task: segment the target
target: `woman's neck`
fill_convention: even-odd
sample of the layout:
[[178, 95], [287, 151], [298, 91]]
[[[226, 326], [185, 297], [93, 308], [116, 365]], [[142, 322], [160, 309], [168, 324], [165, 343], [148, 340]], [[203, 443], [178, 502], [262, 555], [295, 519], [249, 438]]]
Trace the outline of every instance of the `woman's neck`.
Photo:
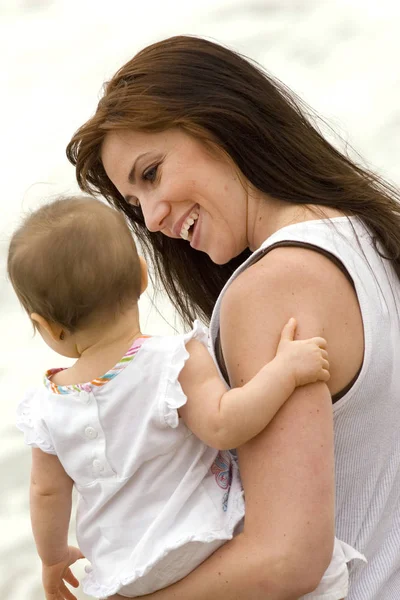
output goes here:
[[340, 211], [323, 206], [299, 204], [295, 204], [276, 199], [259, 192], [253, 192], [249, 199], [248, 208], [248, 236], [249, 248], [253, 251], [260, 247], [263, 242], [274, 233], [282, 228], [292, 224], [313, 220], [338, 217], [344, 215]]

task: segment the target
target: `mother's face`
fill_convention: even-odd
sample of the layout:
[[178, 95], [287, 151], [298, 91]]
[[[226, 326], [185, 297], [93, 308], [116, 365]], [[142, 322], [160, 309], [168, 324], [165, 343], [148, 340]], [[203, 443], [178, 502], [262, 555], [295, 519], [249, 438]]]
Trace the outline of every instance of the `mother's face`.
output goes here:
[[216, 264], [224, 264], [248, 247], [247, 234], [247, 192], [231, 162], [223, 157], [215, 157], [201, 142], [177, 128], [157, 133], [147, 133], [124, 130], [109, 132], [104, 140], [101, 157], [107, 175], [127, 202], [141, 207], [147, 228], [151, 231], [160, 231], [169, 237], [182, 238], [194, 248], [207, 253]]

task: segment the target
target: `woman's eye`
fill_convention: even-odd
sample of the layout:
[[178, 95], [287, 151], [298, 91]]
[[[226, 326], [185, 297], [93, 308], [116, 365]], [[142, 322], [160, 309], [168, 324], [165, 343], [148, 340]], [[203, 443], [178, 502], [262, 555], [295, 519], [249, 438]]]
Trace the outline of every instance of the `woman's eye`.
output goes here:
[[153, 183], [155, 181], [157, 174], [158, 165], [154, 165], [146, 170], [147, 171], [144, 171], [142, 176], [143, 180]]

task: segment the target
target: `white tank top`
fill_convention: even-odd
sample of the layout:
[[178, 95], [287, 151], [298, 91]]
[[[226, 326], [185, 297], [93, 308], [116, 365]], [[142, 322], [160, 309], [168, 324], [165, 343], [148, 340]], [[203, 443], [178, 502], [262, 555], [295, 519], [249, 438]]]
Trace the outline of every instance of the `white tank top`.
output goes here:
[[363, 320], [365, 348], [362, 368], [351, 388], [333, 406], [335, 443], [336, 493], [336, 536], [367, 556], [368, 565], [354, 560], [350, 567], [350, 587], [348, 600], [400, 600], [400, 317], [400, 283], [390, 262], [381, 258], [375, 249], [369, 232], [358, 218], [339, 217], [329, 220], [309, 221], [288, 226], [277, 231], [234, 273], [220, 294], [211, 319], [210, 332], [214, 355], [219, 329], [221, 300], [228, 286], [243, 270], [258, 260], [276, 245], [306, 244], [331, 255], [340, 261], [353, 281]]

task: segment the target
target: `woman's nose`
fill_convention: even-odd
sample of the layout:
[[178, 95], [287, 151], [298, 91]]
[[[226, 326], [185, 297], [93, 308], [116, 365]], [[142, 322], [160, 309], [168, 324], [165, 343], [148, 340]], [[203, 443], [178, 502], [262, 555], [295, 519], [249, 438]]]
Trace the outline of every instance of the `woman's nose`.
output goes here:
[[165, 220], [170, 211], [169, 203], [163, 200], [158, 201], [153, 198], [150, 200], [143, 198], [141, 201], [141, 207], [146, 226], [149, 231], [154, 232], [160, 231], [166, 227]]

